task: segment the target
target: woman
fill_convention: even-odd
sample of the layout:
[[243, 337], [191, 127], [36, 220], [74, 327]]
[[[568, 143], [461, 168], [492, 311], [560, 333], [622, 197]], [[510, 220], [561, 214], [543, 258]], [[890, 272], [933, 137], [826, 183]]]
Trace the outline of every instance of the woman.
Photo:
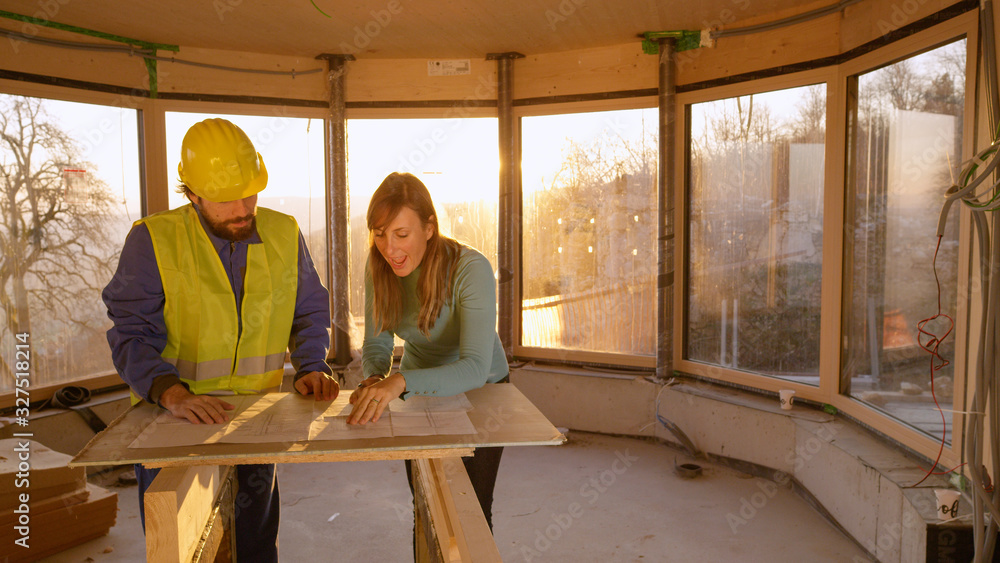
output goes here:
[[[481, 253], [441, 234], [428, 188], [412, 174], [393, 173], [386, 177], [373, 195], [367, 213], [370, 249], [365, 278], [365, 334], [362, 352], [362, 367], [367, 377], [349, 399], [354, 406], [348, 422], [356, 425], [378, 420], [392, 399], [414, 395], [450, 396], [507, 379], [509, 368], [496, 328], [496, 285], [490, 263]], [[493, 490], [503, 448], [477, 448], [472, 457], [462, 458], [491, 530]], [[395, 334], [405, 342], [399, 370], [391, 373]], [[410, 462], [406, 461], [407, 475], [412, 480]]]

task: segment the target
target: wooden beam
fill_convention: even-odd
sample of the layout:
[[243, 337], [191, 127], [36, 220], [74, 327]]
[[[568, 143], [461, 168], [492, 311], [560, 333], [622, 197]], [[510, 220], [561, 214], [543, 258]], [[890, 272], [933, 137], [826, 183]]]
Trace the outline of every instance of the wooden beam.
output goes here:
[[201, 541], [206, 524], [211, 516], [221, 483], [219, 466], [196, 466], [187, 468], [166, 468], [160, 471], [144, 495], [147, 562], [152, 563], [177, 563], [190, 561]]
[[461, 458], [450, 457], [434, 461], [443, 466], [443, 475], [447, 479], [451, 493], [453, 502], [464, 537], [464, 543], [469, 552], [470, 560], [476, 563], [501, 563], [502, 560], [491, 530], [486, 520], [472, 484]]
[[234, 560], [236, 551], [235, 538], [235, 497], [237, 490], [235, 466], [227, 466], [223, 473], [221, 487], [202, 535], [201, 541], [195, 550], [191, 563], [229, 563]]
[[461, 459], [456, 457], [440, 459], [423, 459], [413, 461], [413, 473], [415, 496], [416, 558], [418, 562], [460, 562], [493, 563], [502, 561], [497, 547]]

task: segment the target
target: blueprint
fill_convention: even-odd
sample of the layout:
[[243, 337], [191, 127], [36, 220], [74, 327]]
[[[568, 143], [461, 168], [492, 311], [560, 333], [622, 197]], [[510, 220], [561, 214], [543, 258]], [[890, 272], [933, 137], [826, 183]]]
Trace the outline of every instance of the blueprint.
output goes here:
[[415, 397], [405, 401], [393, 400], [378, 422], [361, 425], [348, 425], [347, 419], [353, 407], [349, 402], [350, 393], [342, 393], [334, 401], [316, 401], [310, 396], [303, 396], [296, 393], [270, 393], [261, 395], [239, 395], [218, 397], [236, 407], [227, 413], [231, 420], [220, 424], [194, 424], [164, 412], [151, 422], [128, 447], [133, 448], [152, 448], [221, 443], [263, 443], [385, 438], [401, 436], [422, 436], [468, 434], [477, 433], [466, 412], [472, 408], [464, 394], [453, 397]]

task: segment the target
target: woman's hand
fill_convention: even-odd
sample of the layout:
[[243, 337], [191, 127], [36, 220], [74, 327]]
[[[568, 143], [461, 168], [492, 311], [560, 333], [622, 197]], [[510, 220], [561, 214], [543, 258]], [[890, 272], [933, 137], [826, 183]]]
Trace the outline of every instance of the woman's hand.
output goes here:
[[397, 372], [379, 381], [378, 376], [369, 377], [363, 382], [364, 386], [354, 391], [348, 401], [355, 406], [348, 419], [348, 424], [365, 424], [369, 422], [377, 422], [387, 407], [389, 402], [399, 397], [406, 389], [406, 382], [401, 373]]
[[382, 375], [373, 375], [363, 380], [353, 392], [349, 398], [349, 404], [356, 404], [358, 397], [358, 392], [362, 389], [383, 380], [386, 377]]

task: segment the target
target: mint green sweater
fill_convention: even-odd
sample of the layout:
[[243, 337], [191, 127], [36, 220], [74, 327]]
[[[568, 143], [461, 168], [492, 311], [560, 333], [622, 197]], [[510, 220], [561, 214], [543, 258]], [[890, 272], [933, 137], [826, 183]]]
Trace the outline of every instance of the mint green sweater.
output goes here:
[[[451, 289], [451, 300], [443, 305], [440, 314], [426, 337], [417, 327], [420, 306], [417, 294], [420, 266], [401, 280], [403, 290], [403, 309], [400, 323], [393, 332], [404, 341], [400, 370], [407, 383], [407, 394], [450, 396], [496, 382], [507, 376], [509, 369], [496, 328], [496, 283], [490, 263], [482, 254], [472, 248], [462, 247]], [[374, 325], [372, 281], [370, 271], [366, 267], [365, 284], [365, 335], [362, 350], [362, 364], [365, 376], [390, 374], [394, 344], [392, 332], [376, 332]]]

